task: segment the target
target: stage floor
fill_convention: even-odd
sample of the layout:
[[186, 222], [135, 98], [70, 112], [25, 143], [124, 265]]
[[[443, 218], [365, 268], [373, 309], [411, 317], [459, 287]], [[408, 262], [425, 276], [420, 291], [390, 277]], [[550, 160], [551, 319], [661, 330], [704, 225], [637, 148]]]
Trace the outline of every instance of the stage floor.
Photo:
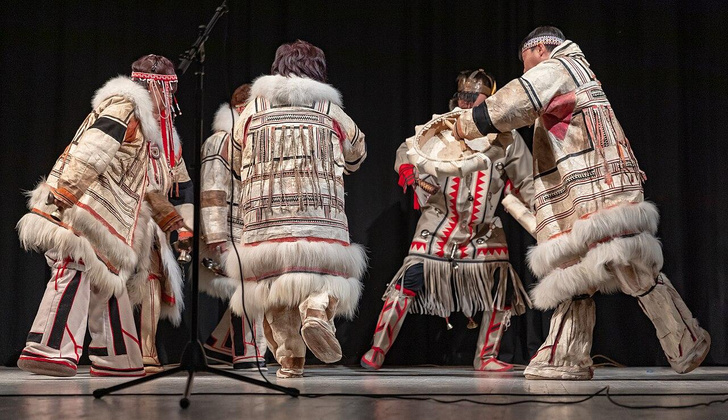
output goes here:
[[[638, 406], [656, 405], [665, 406], [685, 405], [728, 399], [728, 367], [701, 368], [687, 375], [678, 375], [667, 368], [598, 368], [594, 380], [582, 382], [550, 381], [526, 381], [520, 372], [496, 375], [479, 373], [463, 367], [394, 367], [375, 372], [345, 366], [313, 367], [306, 368], [306, 378], [277, 381], [272, 366], [265, 376], [272, 382], [298, 388], [303, 394], [375, 394], [380, 396], [331, 396], [290, 398], [255, 386], [201, 373], [195, 377], [190, 408], [181, 410], [178, 404], [187, 377], [181, 374], [160, 379], [96, 400], [91, 396], [92, 390], [125, 382], [125, 379], [91, 378], [86, 367], [81, 367], [75, 378], [53, 378], [26, 373], [15, 368], [0, 368], [0, 419], [122, 419], [126, 420], [194, 418], [290, 420], [319, 419], [325, 420], [392, 419], [443, 419], [458, 418], [464, 420], [517, 418], [523, 420], [534, 418], [570, 419], [605, 418], [676, 419], [689, 417], [693, 420], [728, 418], [728, 403], [715, 403], [709, 406], [684, 409], [661, 409], [635, 410], [619, 407], [609, 401], [604, 391], [595, 397], [579, 404], [554, 404], [581, 400], [608, 386], [610, 395], [617, 403]], [[474, 401], [500, 404], [517, 403], [513, 405], [481, 405], [466, 401], [448, 404], [419, 398], [433, 398], [444, 401], [466, 398]], [[407, 395], [411, 400], [396, 399], [392, 394]], [[245, 373], [248, 377], [261, 379], [257, 373]], [[467, 396], [449, 396], [445, 394], [471, 394]], [[549, 403], [523, 402], [536, 400]]]

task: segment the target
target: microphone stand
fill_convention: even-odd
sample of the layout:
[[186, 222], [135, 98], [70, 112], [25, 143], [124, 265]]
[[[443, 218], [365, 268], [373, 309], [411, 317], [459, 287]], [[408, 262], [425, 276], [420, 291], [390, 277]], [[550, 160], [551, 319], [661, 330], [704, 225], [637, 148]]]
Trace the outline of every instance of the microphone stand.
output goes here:
[[[185, 347], [179, 366], [157, 373], [110, 387], [93, 390], [94, 397], [98, 399], [111, 393], [181, 372], [187, 372], [188, 377], [183, 396], [179, 405], [184, 409], [188, 408], [190, 404], [189, 398], [195, 372], [206, 372], [281, 392], [296, 398], [300, 393], [299, 389], [280, 386], [272, 383], [251, 378], [208, 366], [202, 345], [199, 338], [198, 324], [199, 288], [199, 246], [200, 240], [196, 239], [192, 248], [191, 259], [192, 272], [191, 323], [190, 340]], [[197, 104], [197, 114], [196, 119], [197, 131], [194, 144], [194, 151], [191, 165], [194, 169], [193, 179], [194, 187], [194, 218], [193, 229], [195, 236], [199, 239], [200, 225], [200, 187], [201, 183], [200, 154], [204, 136], [204, 126], [203, 122], [204, 110], [204, 66], [205, 56], [204, 45], [217, 21], [229, 10], [225, 0], [216, 10], [210, 22], [205, 26], [199, 26], [200, 34], [190, 49], [180, 56], [180, 62], [177, 69], [180, 76], [185, 73], [194, 60], [199, 66], [196, 72], [197, 82], [195, 96]]]

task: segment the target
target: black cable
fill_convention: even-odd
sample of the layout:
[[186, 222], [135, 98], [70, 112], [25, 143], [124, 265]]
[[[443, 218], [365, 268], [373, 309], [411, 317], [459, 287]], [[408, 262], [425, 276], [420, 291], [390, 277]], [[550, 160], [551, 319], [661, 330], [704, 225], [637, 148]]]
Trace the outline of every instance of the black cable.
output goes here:
[[[663, 405], [653, 405], [637, 406], [617, 402], [613, 397], [672, 397], [727, 396], [727, 393], [627, 393], [613, 394], [609, 392], [610, 387], [606, 386], [591, 394], [545, 394], [541, 395], [516, 393], [494, 393], [490, 394], [476, 393], [418, 393], [402, 394], [398, 393], [384, 394], [360, 393], [301, 393], [300, 397], [312, 399], [330, 397], [351, 398], [389, 399], [412, 401], [428, 401], [443, 404], [469, 403], [488, 406], [510, 406], [524, 404], [570, 405], [583, 403], [597, 397], [606, 397], [611, 404], [622, 408], [639, 410], [650, 409], [685, 409], [720, 404], [728, 402], [728, 398], [693, 404], [667, 406]], [[280, 393], [232, 392], [198, 392], [191, 395], [246, 396], [281, 397]], [[54, 398], [91, 396], [92, 394], [81, 393], [79, 394], [0, 394], [0, 398], [50, 397]], [[533, 397], [532, 398], [514, 401], [500, 402], [481, 401], [463, 397]], [[166, 396], [177, 395], [176, 393], [123, 393], [114, 396]], [[552, 401], [548, 398], [583, 397], [577, 400], [561, 401]], [[457, 399], [443, 399], [443, 397], [462, 397]]]
[[[463, 398], [455, 400], [447, 400], [436, 398], [432, 395], [443, 397], [460, 397], [465, 396], [498, 397], [511, 396], [508, 394], [499, 395], [491, 394], [382, 394], [360, 393], [303, 393], [298, 396], [313, 399], [329, 397], [336, 397], [340, 398], [353, 397], [357, 398], [429, 401], [446, 404], [465, 402], [484, 405], [514, 405], [528, 403], [561, 404], [567, 405], [580, 403], [590, 400], [607, 390], [607, 386], [592, 394], [582, 394], [536, 395], [531, 394], [529, 396], [543, 398], [566, 397], [586, 397], [579, 400], [569, 401], [552, 401], [537, 399], [531, 399], [507, 402], [486, 402]], [[194, 392], [190, 395], [244, 396], [255, 396], [278, 397], [283, 395], [279, 393], [232, 392]], [[0, 394], [0, 397], [53, 397], [85, 397], [93, 394]], [[122, 393], [114, 396], [167, 396], [178, 395], [177, 393]]]
[[[528, 399], [516, 401], [500, 402], [493, 402], [473, 400], [468, 398], [461, 398], [453, 400], [446, 400], [429, 396], [417, 396], [410, 394], [379, 394], [333, 393], [318, 394], [304, 393], [300, 394], [299, 397], [310, 398], [317, 398], [334, 396], [339, 397], [361, 397], [379, 399], [394, 399], [401, 400], [430, 401], [442, 404], [452, 404], [466, 402], [478, 405], [495, 406], [508, 406], [531, 403], [553, 405], [570, 405], [582, 403], [592, 399], [608, 389], [608, 387], [603, 387], [595, 393], [591, 394], [580, 400], [568, 401], [552, 401], [536, 399]], [[485, 397], [493, 396], [490, 394], [479, 394]], [[552, 397], [545, 394], [543, 397]], [[459, 396], [456, 394], [449, 394], [453, 396]]]
[[[411, 393], [404, 394], [397, 393], [307, 393], [302, 395], [308, 398], [335, 397], [360, 397], [375, 398], [424, 397], [533, 397], [546, 398], [569, 397], [586, 397], [594, 395], [593, 393], [554, 393], [546, 394], [512, 393]], [[693, 397], [726, 396], [727, 392], [698, 392], [694, 393], [621, 393], [617, 394], [609, 393], [610, 397]], [[259, 392], [227, 392], [218, 391], [214, 392], [194, 392], [190, 395], [221, 396], [268, 396], [272, 397], [281, 396], [281, 393]], [[94, 395], [90, 393], [46, 394], [25, 394], [0, 394], [0, 398], [25, 397], [84, 397]], [[124, 393], [116, 395], [135, 396], [163, 396], [178, 395], [178, 393]], [[608, 396], [598, 393], [597, 396]]]
[[[722, 404], [728, 402], [728, 398], [720, 400], [712, 400], [707, 402], [683, 405], [666, 406], [662, 405], [652, 405], [640, 406], [630, 405], [622, 403], [617, 402], [609, 392], [609, 387], [607, 387], [606, 396], [610, 403], [622, 408], [632, 409], [636, 410], [653, 409], [682, 409], [699, 407], [703, 406], [707, 407], [714, 404]], [[619, 394], [619, 396], [629, 396], [629, 394]]]

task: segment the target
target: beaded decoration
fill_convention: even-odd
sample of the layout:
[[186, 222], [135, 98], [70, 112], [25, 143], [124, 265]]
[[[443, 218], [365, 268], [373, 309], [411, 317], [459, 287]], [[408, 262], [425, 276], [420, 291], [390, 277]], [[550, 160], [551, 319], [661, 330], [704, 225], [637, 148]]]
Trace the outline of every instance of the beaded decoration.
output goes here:
[[531, 39], [524, 44], [522, 48], [521, 53], [534, 47], [540, 44], [549, 45], [553, 45], [557, 46], [564, 42], [564, 40], [555, 36], [548, 35], [544, 36], [539, 36]]
[[173, 85], [179, 81], [176, 75], [159, 74], [139, 72], [132, 72], [131, 76], [133, 80], [147, 83], [150, 94], [155, 97], [157, 104], [162, 104], [159, 110], [160, 125], [165, 155], [170, 165], [170, 168], [174, 168], [176, 164], [176, 153], [174, 145], [173, 126], [173, 120], [176, 116], [182, 115], [174, 93]]

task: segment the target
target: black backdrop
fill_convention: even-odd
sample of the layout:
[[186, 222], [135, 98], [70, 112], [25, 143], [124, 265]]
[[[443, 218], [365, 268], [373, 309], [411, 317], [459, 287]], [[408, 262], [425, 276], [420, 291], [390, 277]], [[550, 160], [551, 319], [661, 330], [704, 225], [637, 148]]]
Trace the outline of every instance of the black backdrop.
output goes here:
[[[347, 111], [367, 135], [369, 157], [360, 171], [347, 179], [347, 208], [353, 240], [369, 248], [372, 261], [358, 315], [353, 321], [338, 323], [346, 363], [355, 363], [368, 346], [381, 304], [380, 296], [405, 255], [417, 215], [411, 208], [411, 197], [401, 194], [392, 166], [395, 150], [416, 124], [445, 109], [459, 69], [483, 67], [495, 75], [501, 86], [523, 71], [516, 52], [519, 41], [536, 25], [554, 24], [581, 45], [610, 98], [648, 177], [645, 195], [661, 209], [666, 273], [714, 340], [706, 364], [728, 364], [728, 339], [725, 320], [728, 304], [726, 160], [727, 87], [728, 35], [722, 26], [728, 19], [728, 6], [717, 1], [645, 2], [606, 0], [585, 2], [543, 1], [360, 1], [354, 2], [230, 1], [231, 14], [219, 23], [207, 45], [206, 122], [228, 95], [228, 86], [242, 84], [268, 71], [277, 45], [300, 38], [320, 46], [327, 53], [330, 82], [342, 92]], [[128, 72], [131, 61], [150, 51], [174, 58], [195, 40], [198, 25], [207, 23], [219, 1], [182, 2], [164, 0], [113, 2], [4, 2], [1, 10], [0, 119], [3, 151], [0, 249], [3, 273], [0, 277], [0, 361], [14, 364], [40, 300], [49, 272], [41, 256], [20, 251], [14, 225], [24, 212], [23, 189], [31, 189], [40, 176], [46, 174], [87, 113], [93, 92], [112, 76]], [[666, 364], [652, 327], [633, 299], [626, 296], [598, 296], [594, 351], [631, 366]], [[446, 331], [442, 319], [410, 315], [387, 361], [393, 364], [470, 364], [477, 332], [466, 329], [463, 316], [453, 317], [454, 330]], [[533, 312], [514, 320], [502, 347], [504, 358], [524, 363], [542, 340], [549, 316]], [[184, 152], [189, 162], [194, 131], [194, 77], [191, 72], [181, 79], [178, 97], [184, 113], [177, 124], [188, 145]], [[531, 241], [505, 217], [514, 264], [527, 283], [532, 281], [521, 258]], [[165, 327], [160, 338], [168, 360], [175, 362], [186, 339], [185, 330]], [[214, 300], [203, 298], [202, 336], [213, 327], [218, 309]]]

